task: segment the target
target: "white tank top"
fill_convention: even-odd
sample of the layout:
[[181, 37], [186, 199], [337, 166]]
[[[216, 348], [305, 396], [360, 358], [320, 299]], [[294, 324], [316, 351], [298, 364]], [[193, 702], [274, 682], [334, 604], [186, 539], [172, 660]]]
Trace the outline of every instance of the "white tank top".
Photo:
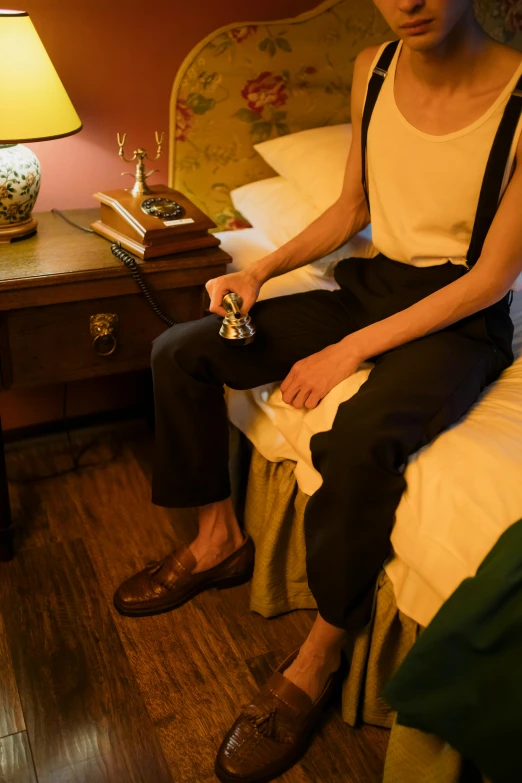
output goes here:
[[[368, 134], [368, 181], [372, 228], [372, 239], [375, 249], [394, 260], [417, 266], [432, 266], [450, 261], [457, 264], [465, 264], [478, 204], [480, 191], [489, 154], [507, 102], [522, 72], [522, 63], [493, 105], [474, 123], [454, 133], [436, 136], [419, 131], [406, 120], [397, 107], [394, 96], [395, 67], [402, 48], [401, 40], [394, 56], [373, 111]], [[522, 116], [514, 138], [502, 186], [503, 193], [514, 170], [516, 148], [522, 128]], [[382, 44], [373, 62], [369, 78], [386, 44]]]

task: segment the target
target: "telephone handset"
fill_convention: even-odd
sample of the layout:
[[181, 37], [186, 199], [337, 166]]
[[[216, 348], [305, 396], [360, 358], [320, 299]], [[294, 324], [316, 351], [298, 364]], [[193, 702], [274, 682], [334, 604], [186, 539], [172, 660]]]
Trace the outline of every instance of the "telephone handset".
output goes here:
[[242, 314], [241, 310], [243, 303], [242, 297], [234, 292], [230, 292], [223, 297], [222, 305], [227, 314], [223, 320], [219, 333], [221, 337], [232, 342], [237, 345], [247, 345], [252, 342], [256, 333], [256, 329], [248, 314]]

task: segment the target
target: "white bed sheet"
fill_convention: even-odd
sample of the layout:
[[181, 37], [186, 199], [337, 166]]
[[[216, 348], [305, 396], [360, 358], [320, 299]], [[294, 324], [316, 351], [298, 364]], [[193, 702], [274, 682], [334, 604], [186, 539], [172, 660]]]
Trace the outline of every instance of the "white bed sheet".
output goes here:
[[[427, 625], [444, 602], [465, 577], [475, 574], [480, 563], [505, 529], [522, 517], [522, 291], [514, 294], [512, 314], [516, 329], [514, 345], [517, 360], [485, 392], [463, 419], [410, 458], [405, 476], [408, 486], [398, 507], [392, 537], [394, 556], [386, 566], [400, 609], [422, 625]], [[230, 419], [246, 435], [265, 458], [272, 461], [291, 459], [296, 462], [296, 479], [301, 490], [310, 495], [320, 486], [321, 478], [312, 465], [309, 445], [311, 434], [330, 429], [339, 404], [356, 392], [368, 376], [372, 366], [366, 365], [332, 391], [315, 410], [307, 411], [297, 410], [283, 403], [278, 384], [270, 384], [245, 392], [228, 390], [227, 397]], [[234, 258], [232, 268], [241, 269], [274, 248], [257, 229], [219, 233], [223, 248]], [[337, 289], [334, 279], [319, 276], [316, 272], [305, 267], [268, 282], [262, 289], [261, 298], [320, 288]]]

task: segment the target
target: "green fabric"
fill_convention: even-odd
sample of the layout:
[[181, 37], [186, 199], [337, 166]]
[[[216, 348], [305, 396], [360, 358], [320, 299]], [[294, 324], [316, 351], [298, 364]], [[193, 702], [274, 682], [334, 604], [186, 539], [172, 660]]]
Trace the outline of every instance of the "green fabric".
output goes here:
[[522, 700], [522, 519], [503, 534], [481, 565], [475, 577], [466, 579], [447, 601], [418, 640], [384, 691], [384, 697], [398, 712], [400, 724], [438, 735], [474, 763], [494, 783], [515, 783], [522, 780], [522, 723], [520, 719]]

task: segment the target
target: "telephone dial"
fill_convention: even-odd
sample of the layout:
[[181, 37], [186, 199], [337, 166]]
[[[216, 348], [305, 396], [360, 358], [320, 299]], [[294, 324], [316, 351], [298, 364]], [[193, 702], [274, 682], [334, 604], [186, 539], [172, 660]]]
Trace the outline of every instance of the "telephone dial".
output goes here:
[[185, 213], [185, 209], [179, 204], [177, 202], [167, 198], [155, 197], [146, 199], [141, 204], [142, 211], [150, 215], [164, 219], [178, 219], [184, 217]]

